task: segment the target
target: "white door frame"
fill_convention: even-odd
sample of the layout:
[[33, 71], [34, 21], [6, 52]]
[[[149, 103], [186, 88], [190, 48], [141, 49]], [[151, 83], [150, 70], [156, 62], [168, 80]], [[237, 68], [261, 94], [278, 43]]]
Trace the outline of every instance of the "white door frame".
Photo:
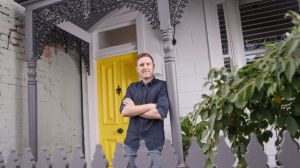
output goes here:
[[[84, 117], [85, 129], [84, 131], [85, 139], [86, 158], [89, 164], [91, 160], [92, 160], [96, 145], [99, 144], [100, 139], [99, 130], [98, 110], [97, 79], [96, 61], [103, 58], [106, 58], [118, 55], [122, 55], [135, 52], [139, 53], [144, 52], [144, 38], [145, 20], [143, 15], [137, 11], [131, 10], [127, 8], [123, 8], [123, 9], [112, 12], [93, 26], [89, 31], [91, 37], [90, 54], [90, 76], [85, 76], [84, 83], [84, 92], [87, 92], [86, 96], [83, 96], [89, 100], [85, 100], [84, 105], [87, 107], [84, 107]], [[101, 32], [126, 26], [136, 24], [137, 38], [137, 43], [130, 43], [108, 48], [102, 49], [98, 49], [98, 33]], [[90, 167], [90, 165], [87, 166]]]

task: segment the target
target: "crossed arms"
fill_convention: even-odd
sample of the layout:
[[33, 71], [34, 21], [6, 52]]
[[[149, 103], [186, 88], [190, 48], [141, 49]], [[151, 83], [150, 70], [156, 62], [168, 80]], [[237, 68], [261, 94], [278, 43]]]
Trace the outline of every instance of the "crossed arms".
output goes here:
[[128, 117], [138, 116], [149, 119], [162, 119], [162, 117], [158, 111], [156, 107], [156, 104], [151, 103], [147, 104], [139, 105], [135, 105], [135, 103], [129, 98], [125, 98], [123, 102], [123, 103], [125, 106], [122, 111], [121, 114]]

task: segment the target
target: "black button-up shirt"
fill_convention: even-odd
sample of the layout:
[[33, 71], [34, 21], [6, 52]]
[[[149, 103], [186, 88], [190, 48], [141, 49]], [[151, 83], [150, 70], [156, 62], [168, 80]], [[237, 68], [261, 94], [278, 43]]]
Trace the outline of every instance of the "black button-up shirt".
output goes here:
[[[126, 98], [130, 98], [136, 105], [141, 105], [151, 103], [157, 104], [157, 107], [156, 107], [162, 118], [162, 119], [148, 119], [138, 116], [130, 117], [130, 120], [125, 140], [125, 144], [135, 149], [139, 149], [139, 141], [143, 139], [146, 143], [147, 148], [150, 150], [159, 148], [163, 146], [165, 138], [164, 133], [164, 123], [163, 119], [166, 118], [169, 108], [169, 101], [167, 93], [167, 89], [166, 82], [158, 79], [153, 78], [153, 80], [146, 85], [144, 85], [143, 81], [136, 82], [130, 84], [127, 90], [126, 94], [123, 100]], [[120, 109], [120, 113], [125, 106], [122, 101]]]

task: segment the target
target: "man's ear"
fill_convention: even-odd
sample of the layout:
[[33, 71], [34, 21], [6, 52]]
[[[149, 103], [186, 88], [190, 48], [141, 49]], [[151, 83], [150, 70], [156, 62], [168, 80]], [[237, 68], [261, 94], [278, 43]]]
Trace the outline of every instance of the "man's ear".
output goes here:
[[138, 74], [138, 67], [136, 65], [136, 70]]

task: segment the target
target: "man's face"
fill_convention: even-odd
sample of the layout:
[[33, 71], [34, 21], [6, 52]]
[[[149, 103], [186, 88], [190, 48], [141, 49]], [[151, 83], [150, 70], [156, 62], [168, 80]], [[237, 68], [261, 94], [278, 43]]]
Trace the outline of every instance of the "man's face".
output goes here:
[[154, 64], [151, 59], [152, 58], [146, 57], [142, 57], [144, 58], [140, 58], [137, 62], [137, 66], [136, 68], [139, 75], [142, 79], [149, 79], [153, 77]]

